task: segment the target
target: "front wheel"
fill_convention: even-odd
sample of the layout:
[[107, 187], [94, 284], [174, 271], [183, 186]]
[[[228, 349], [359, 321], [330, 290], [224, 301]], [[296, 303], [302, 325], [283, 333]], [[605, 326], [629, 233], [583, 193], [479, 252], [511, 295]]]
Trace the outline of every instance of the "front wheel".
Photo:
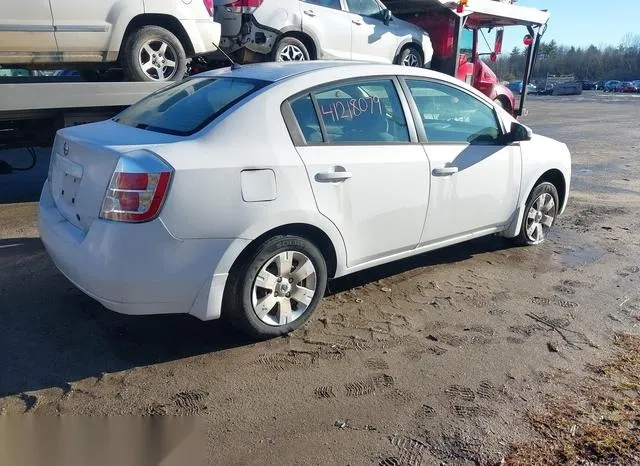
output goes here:
[[515, 238], [516, 242], [522, 245], [536, 245], [545, 241], [551, 228], [555, 222], [559, 209], [559, 199], [557, 191], [554, 185], [547, 182], [543, 182], [534, 188], [526, 204], [521, 229], [519, 235]]
[[284, 37], [279, 41], [274, 53], [276, 62], [303, 61], [307, 61], [310, 59], [310, 55], [305, 45], [299, 40], [293, 37]]
[[403, 50], [400, 54], [398, 58], [398, 64], [405, 66], [414, 67], [423, 67], [423, 61], [422, 56], [420, 52], [417, 47], [413, 46], [409, 46]]
[[284, 335], [303, 325], [317, 307], [325, 292], [327, 280], [327, 271], [325, 259], [319, 249], [307, 239], [291, 235], [282, 235], [265, 241], [232, 272], [225, 292], [224, 311], [233, 325], [254, 337], [263, 339]]

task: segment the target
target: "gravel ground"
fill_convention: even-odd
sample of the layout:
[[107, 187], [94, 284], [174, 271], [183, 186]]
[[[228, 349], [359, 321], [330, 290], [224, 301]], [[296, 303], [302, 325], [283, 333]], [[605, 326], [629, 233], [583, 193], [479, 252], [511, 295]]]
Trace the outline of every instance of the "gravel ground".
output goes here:
[[[538, 132], [568, 143], [575, 161], [571, 201], [547, 244], [531, 248], [512, 248], [498, 237], [484, 238], [333, 281], [324, 302], [305, 327], [288, 337], [254, 344], [218, 322], [203, 323], [188, 316], [129, 317], [112, 313], [74, 288], [52, 265], [38, 237], [35, 202], [49, 162], [43, 150], [36, 170], [0, 178], [0, 414], [23, 413], [110, 415], [118, 414], [199, 415], [206, 421], [211, 464], [379, 464], [383, 465], [492, 464], [509, 452], [510, 446], [536, 436], [523, 414], [541, 406], [547, 396], [572, 392], [576, 380], [585, 377], [585, 363], [608, 359], [614, 351], [612, 336], [617, 332], [639, 333], [640, 317], [640, 191], [638, 151], [640, 147], [640, 100], [634, 96], [608, 96], [592, 92], [579, 97], [531, 97], [526, 122]], [[1, 156], [14, 160], [16, 153]]]

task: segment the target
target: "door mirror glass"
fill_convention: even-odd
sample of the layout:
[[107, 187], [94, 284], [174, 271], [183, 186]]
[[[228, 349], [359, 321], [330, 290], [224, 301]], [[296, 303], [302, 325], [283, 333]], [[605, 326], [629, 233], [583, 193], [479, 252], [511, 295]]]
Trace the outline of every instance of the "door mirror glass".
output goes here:
[[511, 142], [528, 141], [532, 138], [533, 134], [532, 130], [526, 126], [521, 124], [517, 122], [512, 122], [511, 130], [508, 135]]
[[504, 34], [504, 29], [498, 29], [496, 32], [496, 36], [494, 49], [494, 53], [497, 55], [502, 53], [502, 49]]

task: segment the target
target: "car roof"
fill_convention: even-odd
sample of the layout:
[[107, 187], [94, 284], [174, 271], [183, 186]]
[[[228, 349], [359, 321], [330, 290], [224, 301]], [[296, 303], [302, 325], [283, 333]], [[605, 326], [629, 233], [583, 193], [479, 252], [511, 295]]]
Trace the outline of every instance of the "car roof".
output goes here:
[[209, 71], [195, 75], [198, 77], [225, 77], [248, 78], [272, 82], [278, 81], [302, 74], [333, 67], [354, 66], [366, 64], [364, 62], [344, 61], [319, 61], [285, 62], [286, 63], [270, 62], [255, 64], [241, 65], [234, 69], [228, 67]]

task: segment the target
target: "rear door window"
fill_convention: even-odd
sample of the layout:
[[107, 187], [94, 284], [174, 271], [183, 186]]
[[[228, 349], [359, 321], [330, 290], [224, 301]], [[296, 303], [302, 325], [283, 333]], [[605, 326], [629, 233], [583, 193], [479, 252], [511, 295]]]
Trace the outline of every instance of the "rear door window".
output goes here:
[[270, 83], [264, 81], [240, 78], [191, 78], [163, 89], [149, 96], [138, 103], [128, 108], [115, 117], [114, 122], [146, 130], [183, 136], [192, 134], [203, 128], [228, 109], [246, 97], [254, 93]]
[[326, 142], [335, 144], [370, 143], [405, 143], [410, 141], [406, 119], [393, 81], [389, 79], [372, 79], [344, 83], [312, 93], [317, 105], [326, 135]]

